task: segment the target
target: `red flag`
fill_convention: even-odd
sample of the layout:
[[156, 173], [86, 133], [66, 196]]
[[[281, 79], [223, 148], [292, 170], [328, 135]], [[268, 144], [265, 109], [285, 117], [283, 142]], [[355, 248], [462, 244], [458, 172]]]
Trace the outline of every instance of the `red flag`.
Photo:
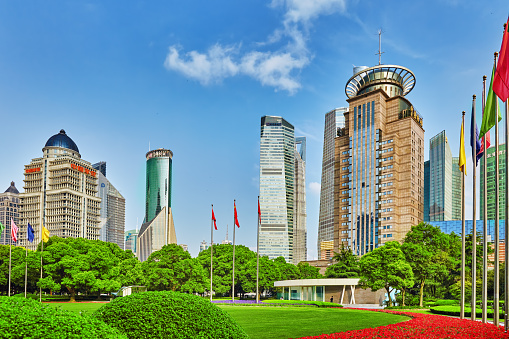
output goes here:
[[234, 222], [237, 227], [240, 228], [240, 226], [238, 220], [236, 207], [235, 200], [234, 201]]
[[216, 231], [217, 230], [216, 221], [216, 220], [213, 209], [212, 207], [212, 219], [214, 223], [214, 227]]
[[505, 26], [503, 38], [500, 52], [494, 79], [493, 84], [493, 90], [496, 95], [504, 102], [508, 99], [509, 95], [509, 16], [508, 20]]
[[259, 222], [261, 225], [261, 211], [259, 199], [258, 200], [258, 212]]
[[12, 241], [17, 242], [17, 236], [18, 228], [16, 224], [14, 222], [12, 217], [11, 220], [11, 235]]

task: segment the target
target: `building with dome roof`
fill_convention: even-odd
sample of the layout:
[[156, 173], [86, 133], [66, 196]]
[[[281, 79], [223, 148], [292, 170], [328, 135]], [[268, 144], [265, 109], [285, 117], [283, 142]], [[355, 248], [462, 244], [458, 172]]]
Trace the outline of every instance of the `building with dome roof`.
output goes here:
[[[44, 147], [42, 157], [33, 159], [24, 169], [24, 193], [20, 193], [20, 232], [19, 236], [22, 246], [26, 246], [30, 249], [35, 249], [40, 241], [42, 224], [49, 230], [50, 236], [69, 237], [82, 237], [95, 240], [99, 238], [100, 220], [100, 205], [101, 199], [97, 196], [98, 190], [98, 176], [97, 172], [90, 163], [82, 159], [77, 146], [64, 130], [63, 130], [49, 138]], [[35, 232], [34, 242], [27, 244], [26, 233], [28, 222], [32, 226]]]
[[415, 75], [408, 69], [401, 66], [380, 64], [373, 67], [355, 67], [353, 76], [346, 82], [345, 91], [350, 108], [344, 113], [345, 127], [338, 129], [335, 141], [334, 180], [334, 251], [338, 251], [343, 245], [351, 249], [355, 255], [363, 255], [391, 240], [401, 241], [412, 226], [423, 220], [424, 192], [424, 137], [423, 120], [406, 96], [415, 87]]
[[19, 222], [19, 190], [15, 187], [15, 183], [12, 181], [10, 185], [4, 193], [0, 193], [0, 223], [4, 225], [5, 227], [4, 231], [0, 233], [0, 244], [5, 245], [14, 244], [11, 239], [10, 233], [11, 231], [11, 217], [17, 226]]

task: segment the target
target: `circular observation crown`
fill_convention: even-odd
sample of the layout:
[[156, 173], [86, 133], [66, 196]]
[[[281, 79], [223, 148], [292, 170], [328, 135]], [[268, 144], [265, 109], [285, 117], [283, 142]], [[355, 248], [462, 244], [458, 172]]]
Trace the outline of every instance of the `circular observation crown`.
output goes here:
[[363, 69], [355, 74], [349, 79], [345, 88], [345, 92], [348, 98], [352, 98], [358, 95], [366, 93], [376, 89], [383, 88], [383, 85], [395, 86], [400, 90], [397, 92], [395, 91], [394, 95], [400, 95], [405, 96], [412, 90], [415, 85], [416, 80], [414, 74], [408, 69], [404, 67], [395, 65], [378, 65], [373, 67]]
[[152, 150], [146, 153], [146, 160], [148, 160], [152, 158], [162, 158], [167, 157], [171, 159], [172, 159], [173, 155], [173, 153], [171, 150], [162, 148], [158, 148], [160, 149]]
[[48, 139], [48, 140], [45, 145], [45, 147], [60, 147], [69, 149], [79, 153], [78, 147], [75, 143], [71, 138], [67, 136], [65, 130], [61, 129], [59, 133], [54, 135]]

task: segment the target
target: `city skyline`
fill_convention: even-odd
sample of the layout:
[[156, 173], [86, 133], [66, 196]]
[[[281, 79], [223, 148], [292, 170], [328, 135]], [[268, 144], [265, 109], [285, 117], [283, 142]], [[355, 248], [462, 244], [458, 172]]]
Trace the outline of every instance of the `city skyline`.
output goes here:
[[[352, 75], [352, 65], [375, 66], [378, 62], [378, 29], [382, 26], [382, 63], [403, 65], [414, 72], [418, 80], [409, 99], [424, 118], [426, 161], [430, 137], [445, 129], [449, 138], [452, 153], [457, 154], [462, 111], [470, 112], [472, 93], [481, 98], [482, 75], [490, 75], [494, 52], [500, 48], [503, 24], [507, 18], [507, 4], [503, 1], [484, 3], [465, 1], [398, 3], [327, 1], [310, 4], [304, 9], [303, 1], [248, 3], [169, 4], [162, 2], [143, 4], [124, 4], [121, 12], [116, 5], [91, 2], [84, 4], [59, 2], [34, 4], [29, 9], [17, 3], [0, 3], [0, 32], [0, 42], [4, 48], [0, 60], [0, 110], [6, 130], [3, 137], [12, 142], [10, 147], [3, 147], [0, 154], [9, 162], [0, 169], [0, 187], [8, 187], [13, 180], [22, 193], [23, 170], [51, 134], [64, 128], [79, 146], [83, 158], [91, 162], [108, 161], [108, 177], [126, 200], [126, 230], [139, 229], [145, 213], [145, 153], [151, 149], [166, 148], [175, 152], [174, 181], [172, 206], [179, 243], [188, 244], [192, 255], [197, 256], [200, 241], [208, 238], [210, 226], [210, 204], [213, 203], [220, 235], [233, 223], [233, 198], [237, 201], [240, 226], [236, 234], [236, 243], [256, 248], [257, 205], [259, 166], [259, 118], [264, 115], [282, 115], [296, 127], [296, 135], [307, 136], [306, 186], [308, 259], [316, 259], [324, 116], [326, 112], [347, 105], [344, 84]], [[266, 72], [260, 67], [250, 70], [248, 60], [259, 66], [265, 60]], [[411, 16], [413, 23], [402, 29], [400, 21]], [[477, 120], [481, 122], [479, 99]], [[468, 175], [466, 185], [472, 185]]]

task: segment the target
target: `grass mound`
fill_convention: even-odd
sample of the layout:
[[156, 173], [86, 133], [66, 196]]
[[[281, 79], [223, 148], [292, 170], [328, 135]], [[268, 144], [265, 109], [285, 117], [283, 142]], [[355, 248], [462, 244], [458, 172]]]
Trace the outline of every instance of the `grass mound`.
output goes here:
[[126, 334], [128, 338], [158, 339], [165, 338], [249, 338], [244, 330], [237, 324], [233, 318], [216, 306], [198, 296], [168, 291], [162, 292], [145, 292], [116, 299], [97, 310], [93, 316]]
[[72, 338], [96, 339], [103, 338], [127, 338], [117, 330], [111, 328], [99, 320], [55, 308], [28, 298], [14, 297], [0, 297], [0, 338], [8, 338], [12, 339], [23, 338], [57, 339]]

